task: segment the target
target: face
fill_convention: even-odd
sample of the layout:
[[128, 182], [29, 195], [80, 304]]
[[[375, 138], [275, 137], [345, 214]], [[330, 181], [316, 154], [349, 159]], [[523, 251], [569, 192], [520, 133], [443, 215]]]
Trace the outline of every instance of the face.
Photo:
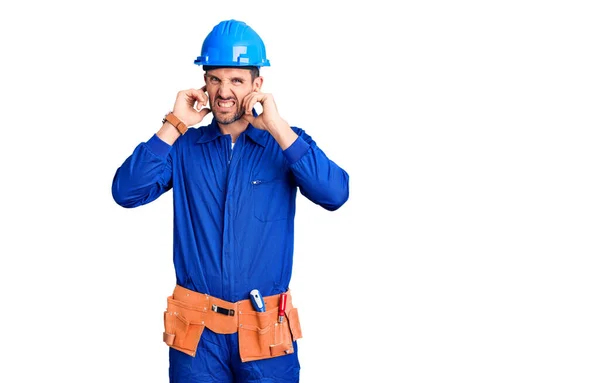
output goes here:
[[240, 119], [244, 113], [242, 102], [245, 96], [254, 91], [260, 90], [262, 79], [260, 76], [253, 80], [249, 69], [231, 68], [218, 68], [207, 71], [205, 75], [206, 90], [209, 97], [210, 106], [213, 115], [218, 123], [223, 124], [230, 124]]

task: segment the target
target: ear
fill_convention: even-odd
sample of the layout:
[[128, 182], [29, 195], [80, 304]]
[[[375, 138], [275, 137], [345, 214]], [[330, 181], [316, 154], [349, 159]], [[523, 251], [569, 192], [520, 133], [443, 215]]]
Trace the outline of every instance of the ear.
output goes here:
[[253, 85], [253, 91], [260, 91], [261, 88], [263, 83], [263, 78], [264, 77], [260, 76], [255, 79], [254, 78]]

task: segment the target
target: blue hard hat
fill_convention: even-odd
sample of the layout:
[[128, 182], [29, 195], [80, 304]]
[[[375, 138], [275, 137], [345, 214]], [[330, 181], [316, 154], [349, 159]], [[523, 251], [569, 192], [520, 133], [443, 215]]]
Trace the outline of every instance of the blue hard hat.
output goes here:
[[202, 46], [201, 53], [194, 62], [194, 64], [204, 66], [253, 66], [258, 67], [271, 65], [266, 57], [266, 52], [264, 44], [259, 35], [250, 27], [246, 23], [235, 20], [227, 20], [221, 22], [215, 26], [205, 39]]

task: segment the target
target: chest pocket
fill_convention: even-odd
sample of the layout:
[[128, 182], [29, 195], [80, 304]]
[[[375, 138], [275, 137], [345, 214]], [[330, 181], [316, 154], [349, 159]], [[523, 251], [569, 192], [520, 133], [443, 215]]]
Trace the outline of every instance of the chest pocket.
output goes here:
[[287, 219], [292, 207], [294, 194], [293, 189], [294, 187], [287, 176], [284, 174], [278, 174], [275, 176], [264, 176], [256, 175], [251, 181], [252, 198], [254, 215], [257, 219], [263, 222], [269, 222]]

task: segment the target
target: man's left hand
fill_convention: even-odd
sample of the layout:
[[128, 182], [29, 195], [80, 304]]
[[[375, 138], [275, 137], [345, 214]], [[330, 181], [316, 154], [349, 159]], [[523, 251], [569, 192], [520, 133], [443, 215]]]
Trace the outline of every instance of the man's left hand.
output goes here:
[[[281, 118], [278, 111], [272, 94], [264, 93], [256, 91], [249, 94], [243, 99], [242, 104], [244, 108], [244, 114], [242, 118], [257, 128], [271, 132], [278, 127], [287, 125], [287, 122]], [[262, 107], [262, 113], [255, 118], [252, 112], [253, 108], [256, 103], [260, 103]]]

